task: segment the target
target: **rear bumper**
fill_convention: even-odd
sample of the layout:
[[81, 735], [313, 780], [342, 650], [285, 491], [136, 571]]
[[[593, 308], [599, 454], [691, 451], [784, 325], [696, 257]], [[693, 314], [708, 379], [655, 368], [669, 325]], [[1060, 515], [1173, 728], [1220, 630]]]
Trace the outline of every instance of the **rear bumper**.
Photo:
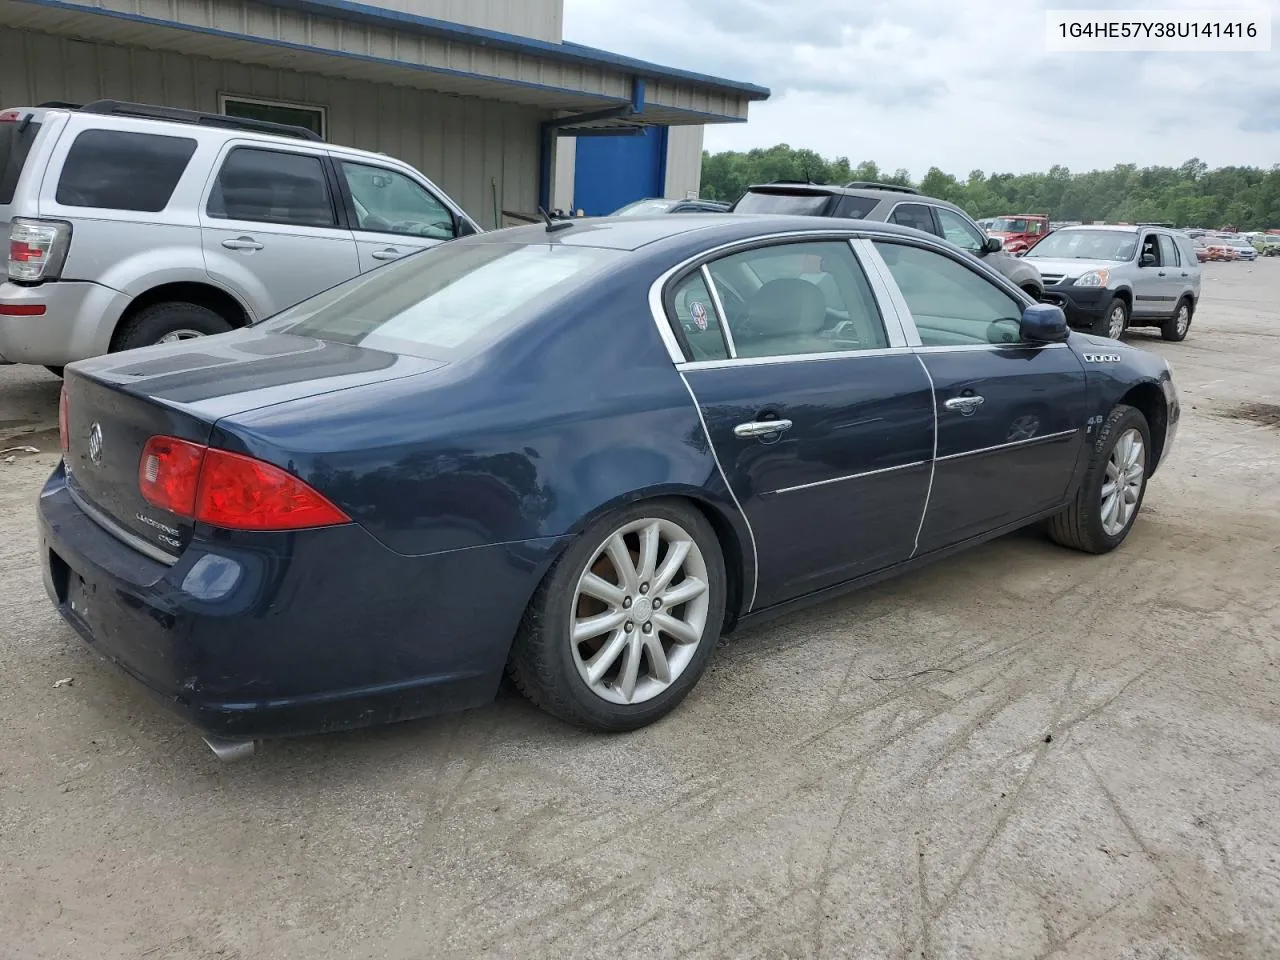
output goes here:
[[0, 283], [0, 306], [45, 308], [43, 314], [36, 316], [10, 316], [0, 311], [0, 356], [7, 362], [62, 366], [73, 361], [107, 353], [115, 326], [129, 303], [128, 295], [96, 283], [77, 281], [53, 281], [31, 287], [10, 282]]
[[46, 588], [58, 611], [98, 653], [120, 666], [200, 730], [219, 737], [249, 739], [321, 732], [413, 718], [481, 705], [493, 699], [523, 610], [560, 540], [554, 539], [412, 557], [394, 554], [357, 525], [283, 534], [198, 538], [173, 567], [146, 558], [98, 526], [72, 502], [60, 467], [43, 488], [39, 504], [40, 550]]

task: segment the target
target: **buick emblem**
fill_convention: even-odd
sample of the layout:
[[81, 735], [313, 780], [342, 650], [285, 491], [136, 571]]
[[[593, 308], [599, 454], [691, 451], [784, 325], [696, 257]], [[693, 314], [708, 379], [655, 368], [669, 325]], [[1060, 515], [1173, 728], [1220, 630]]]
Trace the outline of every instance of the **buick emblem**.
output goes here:
[[100, 466], [103, 458], [103, 433], [99, 422], [94, 422], [91, 426], [89, 433], [88, 444], [88, 453], [90, 461], [96, 466]]

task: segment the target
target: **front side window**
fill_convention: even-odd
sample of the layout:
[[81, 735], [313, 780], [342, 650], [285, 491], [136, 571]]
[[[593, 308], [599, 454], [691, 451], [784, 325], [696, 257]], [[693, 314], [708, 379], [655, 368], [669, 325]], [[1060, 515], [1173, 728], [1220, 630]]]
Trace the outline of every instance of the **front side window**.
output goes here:
[[888, 345], [886, 332], [870, 286], [849, 245], [841, 240], [771, 245], [727, 256], [708, 265], [723, 307], [737, 357], [773, 357], [882, 348]]
[[989, 280], [948, 257], [932, 251], [898, 243], [875, 241], [876, 248], [884, 259], [910, 310], [924, 346], [952, 346], [1020, 343], [1020, 321], [1022, 309], [1017, 301]]
[[1160, 250], [1156, 234], [1146, 234], [1142, 240], [1139, 265], [1157, 266], [1162, 265]]
[[57, 185], [55, 197], [58, 204], [65, 206], [144, 212], [159, 212], [166, 207], [196, 147], [195, 139], [111, 130], [95, 129], [81, 132], [70, 147]]
[[902, 203], [895, 208], [890, 218], [893, 223], [912, 228], [936, 235], [937, 231], [931, 210], [927, 205], [912, 203]]
[[429, 256], [410, 257], [368, 273], [296, 305], [262, 324], [265, 328], [296, 335], [431, 358], [449, 358], [531, 320], [556, 301], [573, 294], [625, 256], [623, 251], [556, 244], [483, 243], [447, 243], [432, 250]]
[[981, 253], [985, 246], [985, 239], [978, 230], [963, 217], [951, 210], [944, 208], [936, 208], [936, 214], [945, 239], [975, 255]]
[[242, 147], [233, 149], [227, 156], [219, 172], [207, 204], [207, 214], [213, 218], [313, 227], [333, 227], [338, 224], [322, 161], [316, 156], [280, 151]]
[[382, 167], [343, 161], [341, 167], [355, 206], [358, 229], [370, 231], [401, 234], [447, 240], [455, 236], [453, 216], [442, 202], [423, 187], [402, 173]]

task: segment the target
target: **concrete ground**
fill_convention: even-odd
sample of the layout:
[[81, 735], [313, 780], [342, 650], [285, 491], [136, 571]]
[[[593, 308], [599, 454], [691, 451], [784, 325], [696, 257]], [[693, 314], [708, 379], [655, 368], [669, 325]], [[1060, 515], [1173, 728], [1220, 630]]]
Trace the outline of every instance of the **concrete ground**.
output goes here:
[[1169, 345], [1144, 332], [1130, 341], [1171, 358], [1186, 407], [1181, 435], [1126, 546], [1101, 559], [1067, 552], [1030, 533], [1012, 536], [932, 568], [731, 639], [684, 707], [660, 725], [625, 737], [586, 736], [545, 717], [508, 692], [491, 709], [351, 734], [268, 744], [248, 763], [220, 766], [194, 735], [113, 668], [95, 659], [53, 613], [41, 587], [32, 524], [36, 488], [56, 461], [56, 380], [39, 370], [0, 369], [0, 449], [30, 442], [42, 452], [0, 454], [0, 957], [28, 960], [521, 957], [684, 958], [1100, 958], [1130, 960], [1280, 957], [1280, 613], [1276, 590], [1280, 557], [1280, 261], [1208, 265], [1204, 299], [1186, 343]]

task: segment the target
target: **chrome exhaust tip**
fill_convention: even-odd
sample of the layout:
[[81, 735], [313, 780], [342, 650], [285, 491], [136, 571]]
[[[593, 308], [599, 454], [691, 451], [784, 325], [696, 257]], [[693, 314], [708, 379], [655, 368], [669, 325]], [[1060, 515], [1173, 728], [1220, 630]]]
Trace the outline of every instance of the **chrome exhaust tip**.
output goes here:
[[228, 763], [252, 757], [256, 751], [257, 741], [251, 740], [232, 740], [203, 735], [202, 739], [220, 761]]

